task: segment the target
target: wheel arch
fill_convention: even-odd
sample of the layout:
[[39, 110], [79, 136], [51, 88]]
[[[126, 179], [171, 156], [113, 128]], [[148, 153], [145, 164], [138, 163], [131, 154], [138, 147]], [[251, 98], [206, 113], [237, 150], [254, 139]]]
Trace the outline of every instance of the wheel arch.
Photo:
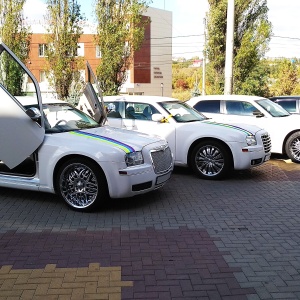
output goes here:
[[287, 154], [286, 152], [286, 148], [285, 150], [286, 146], [286, 143], [290, 136], [297, 132], [299, 132], [299, 136], [300, 134], [300, 129], [296, 129], [292, 131], [287, 134], [284, 139], [282, 145], [282, 154], [286, 155]]
[[56, 164], [54, 169], [52, 179], [54, 190], [57, 194], [57, 189], [55, 183], [55, 179], [60, 168], [63, 164], [69, 160], [76, 158], [82, 158], [88, 160], [92, 163], [94, 163], [97, 168], [101, 173], [101, 174], [105, 180], [107, 188], [108, 190], [108, 185], [106, 176], [103, 170], [99, 164], [96, 161], [89, 157], [84, 155], [76, 154], [69, 154], [71, 155], [67, 155], [61, 158], [60, 159]]
[[196, 140], [190, 145], [187, 155], [187, 162], [189, 167], [191, 167], [191, 161], [190, 163], [191, 158], [191, 154], [198, 143], [199, 144], [200, 142], [207, 141], [205, 142], [213, 141], [221, 143], [228, 151], [229, 155], [230, 153], [231, 167], [233, 167], [233, 155], [231, 150], [229, 146], [223, 141], [219, 139], [215, 138], [210, 138], [204, 137], [206, 138], [200, 138]]

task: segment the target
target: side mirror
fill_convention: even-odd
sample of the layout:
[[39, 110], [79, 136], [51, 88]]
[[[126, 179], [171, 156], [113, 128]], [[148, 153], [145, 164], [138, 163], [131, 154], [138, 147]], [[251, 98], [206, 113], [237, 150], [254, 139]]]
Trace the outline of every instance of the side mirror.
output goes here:
[[34, 107], [31, 107], [26, 110], [26, 114], [34, 121], [36, 122], [40, 122], [41, 118], [41, 114], [39, 110], [40, 109], [38, 109]]
[[257, 117], [258, 118], [264, 117], [264, 114], [258, 110], [254, 110], [256, 111], [253, 111], [253, 115]]
[[153, 114], [152, 116], [152, 120], [156, 122], [161, 122], [164, 118], [162, 114]]

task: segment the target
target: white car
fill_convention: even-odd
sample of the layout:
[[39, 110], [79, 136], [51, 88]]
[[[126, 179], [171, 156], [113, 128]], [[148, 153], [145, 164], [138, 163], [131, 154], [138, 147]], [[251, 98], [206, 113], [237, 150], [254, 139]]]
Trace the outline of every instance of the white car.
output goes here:
[[[113, 198], [128, 197], [147, 192], [162, 187], [169, 178], [173, 167], [173, 159], [169, 146], [164, 139], [125, 130], [120, 130], [103, 124], [106, 120], [106, 114], [103, 104], [99, 101], [91, 82], [86, 83], [84, 94], [97, 111], [97, 121], [65, 102], [57, 100], [50, 100], [42, 103], [40, 90], [37, 82], [33, 75], [5, 44], [0, 43], [0, 63], [2, 75], [5, 74], [5, 64], [9, 61], [8, 65], [16, 67], [25, 74], [23, 78], [29, 78], [28, 82], [34, 83], [36, 95], [15, 97], [10, 92], [9, 75], [5, 76], [0, 87], [0, 186], [54, 193], [56, 192], [70, 208], [80, 211], [94, 210], [109, 196]], [[91, 70], [88, 65], [89, 78], [94, 78]]]
[[210, 95], [191, 98], [187, 103], [210, 118], [219, 122], [238, 123], [254, 124], [268, 131], [271, 137], [272, 143], [272, 153], [285, 154], [294, 162], [300, 163], [300, 115], [292, 115], [279, 105], [268, 99], [262, 97], [239, 95]]
[[[175, 158], [175, 165], [182, 166], [190, 166], [199, 177], [206, 179], [217, 179], [222, 178], [233, 169], [238, 170], [247, 169], [262, 164], [270, 158], [271, 141], [267, 132], [255, 126], [250, 126], [246, 125], [236, 126], [212, 122], [189, 106], [176, 99], [164, 97], [144, 96], [129, 96], [113, 96], [103, 97], [108, 110], [108, 121], [111, 126], [152, 134], [159, 135], [166, 138]], [[80, 103], [79, 108], [84, 109], [86, 104]]]

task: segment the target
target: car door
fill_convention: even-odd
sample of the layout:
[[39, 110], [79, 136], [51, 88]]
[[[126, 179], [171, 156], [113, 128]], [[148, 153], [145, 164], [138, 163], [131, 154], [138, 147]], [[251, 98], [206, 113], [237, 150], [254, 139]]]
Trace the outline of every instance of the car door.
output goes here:
[[225, 100], [221, 102], [221, 109], [223, 118], [222, 122], [237, 123], [244, 123], [249, 124], [256, 125], [263, 128], [266, 122], [266, 118], [260, 110], [255, 106], [251, 102], [246, 101]]
[[86, 64], [88, 76], [88, 81], [83, 91], [83, 97], [85, 97], [85, 99], [83, 99], [83, 103], [88, 103], [90, 108], [92, 112], [92, 117], [101, 125], [102, 125], [106, 122], [107, 118], [104, 104], [103, 99], [102, 91], [100, 87], [97, 79], [91, 68], [90, 64], [87, 62]]
[[[171, 150], [176, 157], [176, 125], [174, 120], [169, 118], [167, 114], [164, 110], [153, 103], [153, 104], [141, 102], [135, 102], [125, 101], [125, 115], [122, 121], [122, 127], [131, 130], [139, 131], [145, 133], [153, 135], [154, 134], [162, 137], [167, 140]], [[154, 121], [151, 116], [155, 114], [162, 114], [165, 118], [165, 122], [158, 121]]]
[[21, 77], [25, 80], [20, 88], [25, 87], [30, 83], [34, 88], [35, 92], [32, 98], [36, 101], [34, 107], [41, 112], [42, 110], [41, 96], [38, 84], [34, 76], [18, 58], [4, 43], [0, 43], [0, 130], [0, 136], [1, 140], [0, 147], [0, 160], [11, 169], [17, 166], [36, 150], [40, 146], [44, 139], [45, 132], [44, 127], [44, 119], [41, 113], [37, 119], [37, 114], [34, 114], [34, 110], [26, 110], [22, 104], [17, 100], [13, 92], [18, 93], [16, 89], [17, 83], [12, 84], [14, 77], [10, 77], [12, 67], [15, 72], [23, 72]]

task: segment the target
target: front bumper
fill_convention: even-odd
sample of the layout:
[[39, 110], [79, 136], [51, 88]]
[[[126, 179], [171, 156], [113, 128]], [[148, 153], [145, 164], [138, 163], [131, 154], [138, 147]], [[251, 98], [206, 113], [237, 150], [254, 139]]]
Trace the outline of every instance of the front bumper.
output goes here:
[[118, 164], [112, 163], [105, 163], [102, 167], [104, 170], [108, 183], [109, 190], [109, 194], [111, 198], [120, 198], [131, 197], [135, 195], [141, 194], [157, 189], [163, 186], [168, 180], [171, 176], [173, 166], [164, 172], [159, 174], [155, 174], [152, 165], [146, 163], [141, 165], [120, 169], [119, 168]]
[[252, 167], [258, 166], [264, 163], [270, 159], [271, 153], [270, 151], [266, 153], [263, 146], [259, 145], [255, 146], [243, 147], [237, 143], [230, 144], [233, 156], [234, 169], [237, 170], [243, 170], [248, 169]]

